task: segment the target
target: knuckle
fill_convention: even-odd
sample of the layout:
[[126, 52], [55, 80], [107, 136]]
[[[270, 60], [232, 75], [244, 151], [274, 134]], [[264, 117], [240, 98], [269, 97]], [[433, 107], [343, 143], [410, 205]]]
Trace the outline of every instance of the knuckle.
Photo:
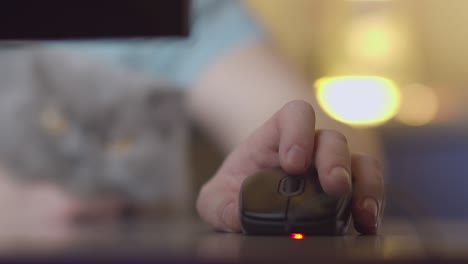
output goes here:
[[364, 164], [368, 164], [380, 172], [384, 171], [383, 170], [383, 166], [380, 160], [370, 155], [363, 153], [357, 153], [353, 154], [353, 155], [355, 159]]
[[351, 166], [351, 162], [349, 150], [347, 146], [347, 140], [345, 136], [339, 132], [334, 130], [319, 130], [316, 134], [316, 144], [317, 148], [316, 153], [316, 157], [317, 165], [325, 167], [325, 169], [329, 170], [335, 167], [340, 166], [344, 167], [349, 170]]
[[348, 145], [348, 141], [345, 135], [340, 132], [336, 130], [326, 129], [321, 129], [316, 132], [317, 137], [320, 141], [320, 138], [328, 138], [339, 141], [347, 145]]
[[379, 160], [374, 157], [370, 156], [367, 156], [367, 162], [373, 166], [377, 171], [382, 172], [383, 165], [382, 164]]
[[378, 187], [377, 188], [381, 194], [382, 193], [384, 192], [385, 185], [384, 178], [381, 173], [377, 173], [379, 174], [376, 174], [375, 179], [374, 177], [375, 183], [376, 183]]
[[385, 186], [385, 180], [383, 174], [383, 166], [381, 162], [376, 158], [372, 156], [366, 154], [360, 153], [354, 153], [352, 159], [353, 157], [353, 163], [362, 164], [357, 167], [365, 168], [366, 172], [360, 172], [366, 174], [366, 178], [373, 187], [380, 193], [384, 192]]
[[306, 101], [302, 100], [292, 100], [284, 105], [283, 110], [283, 111], [290, 112], [288, 111], [298, 112], [315, 115], [315, 113], [314, 109], [311, 104]]

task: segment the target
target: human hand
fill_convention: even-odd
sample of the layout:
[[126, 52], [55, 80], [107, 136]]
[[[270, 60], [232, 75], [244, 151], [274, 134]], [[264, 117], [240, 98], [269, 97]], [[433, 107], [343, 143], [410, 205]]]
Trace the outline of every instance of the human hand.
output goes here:
[[315, 114], [311, 105], [303, 101], [292, 101], [286, 105], [258, 129], [229, 155], [213, 178], [208, 181], [201, 189], [197, 202], [197, 210], [202, 219], [216, 229], [229, 232], [241, 232], [238, 205], [238, 198], [240, 189], [244, 179], [262, 169], [280, 167], [288, 174], [303, 174], [312, 163], [316, 166], [321, 184], [324, 191], [329, 194], [340, 194], [353, 190], [352, 207], [352, 214], [355, 227], [358, 232], [370, 235], [377, 234], [384, 209], [384, 184], [382, 168], [379, 162], [374, 158], [365, 154], [355, 153], [350, 153], [346, 137], [334, 130], [315, 130]]
[[28, 183], [15, 181], [13, 176], [1, 168], [0, 170], [0, 250], [26, 245], [41, 247], [59, 247], [74, 239], [78, 233], [80, 225], [86, 219], [86, 223], [98, 221], [111, 220], [116, 217], [122, 208], [122, 204], [114, 198], [98, 199], [86, 201], [75, 196], [56, 185], [49, 183]]

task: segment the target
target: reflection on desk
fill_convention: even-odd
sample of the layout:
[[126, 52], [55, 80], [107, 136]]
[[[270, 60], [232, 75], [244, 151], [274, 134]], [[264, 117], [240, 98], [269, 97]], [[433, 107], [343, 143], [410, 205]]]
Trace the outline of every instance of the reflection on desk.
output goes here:
[[350, 235], [342, 237], [306, 237], [302, 240], [295, 241], [288, 237], [245, 236], [241, 234], [234, 234], [214, 232], [197, 219], [175, 219], [170, 221], [136, 221], [121, 223], [109, 223], [84, 227], [58, 239], [44, 236], [0, 236], [1, 255], [5, 258], [16, 258], [21, 255], [36, 258], [77, 258], [82, 259], [107, 258], [123, 260], [135, 258], [142, 259], [183, 261], [192, 262], [255, 262], [259, 261], [272, 262], [310, 262], [320, 260], [332, 260], [337, 262], [378, 261], [406, 261], [436, 258], [447, 260], [468, 259], [466, 248], [468, 241], [468, 223], [437, 222], [414, 225], [400, 220], [388, 220], [383, 224], [381, 234], [377, 236], [368, 236]]

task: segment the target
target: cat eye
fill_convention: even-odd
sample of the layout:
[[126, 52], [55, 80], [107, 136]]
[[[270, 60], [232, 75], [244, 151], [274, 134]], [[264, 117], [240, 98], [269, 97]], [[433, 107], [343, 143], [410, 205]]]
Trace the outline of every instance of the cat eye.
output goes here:
[[132, 139], [127, 137], [122, 137], [124, 138], [119, 138], [115, 139], [110, 143], [108, 147], [108, 151], [112, 154], [116, 154], [120, 155], [125, 154], [127, 153], [134, 143], [134, 139], [133, 141]]
[[55, 136], [61, 136], [67, 131], [69, 127], [69, 123], [68, 121], [58, 107], [54, 106], [49, 106], [40, 114], [40, 124], [43, 129], [50, 135]]

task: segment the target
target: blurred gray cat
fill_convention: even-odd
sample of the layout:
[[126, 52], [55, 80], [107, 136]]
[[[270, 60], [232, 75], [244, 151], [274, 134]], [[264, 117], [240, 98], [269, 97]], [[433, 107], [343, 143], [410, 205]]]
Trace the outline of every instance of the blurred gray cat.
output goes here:
[[181, 95], [162, 82], [121, 69], [98, 64], [61, 50], [41, 48], [30, 48], [20, 50], [0, 51], [0, 163], [20, 179], [37, 181], [50, 180], [59, 183], [72, 191], [87, 196], [113, 193], [139, 203], [166, 203], [172, 199], [184, 200], [188, 186], [185, 168], [186, 122]]

